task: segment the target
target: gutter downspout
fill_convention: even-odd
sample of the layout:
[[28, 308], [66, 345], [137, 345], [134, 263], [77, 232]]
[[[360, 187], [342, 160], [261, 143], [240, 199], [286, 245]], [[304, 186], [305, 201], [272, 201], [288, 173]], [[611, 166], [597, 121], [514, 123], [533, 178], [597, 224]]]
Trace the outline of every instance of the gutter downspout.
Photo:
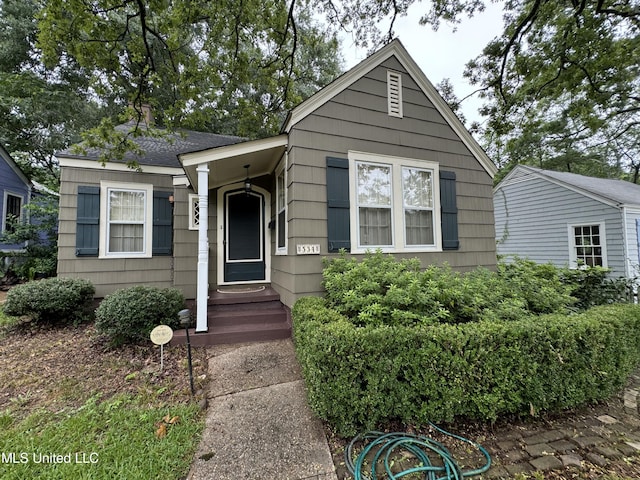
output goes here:
[[199, 218], [198, 233], [198, 252], [197, 275], [197, 305], [196, 332], [208, 332], [208, 327], [207, 317], [208, 291], [209, 248], [208, 237], [208, 204], [209, 198], [208, 185], [209, 171], [208, 164], [204, 164], [197, 167], [198, 185]]

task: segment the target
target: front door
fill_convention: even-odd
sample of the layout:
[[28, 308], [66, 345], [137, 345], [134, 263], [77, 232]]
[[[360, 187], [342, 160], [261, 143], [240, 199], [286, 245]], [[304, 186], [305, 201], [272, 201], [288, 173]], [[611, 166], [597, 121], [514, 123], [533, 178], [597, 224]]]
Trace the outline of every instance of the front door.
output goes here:
[[243, 190], [235, 190], [224, 193], [224, 213], [225, 217], [224, 228], [224, 282], [238, 282], [265, 281], [265, 241], [264, 236], [265, 200], [263, 195], [253, 191], [248, 194]]

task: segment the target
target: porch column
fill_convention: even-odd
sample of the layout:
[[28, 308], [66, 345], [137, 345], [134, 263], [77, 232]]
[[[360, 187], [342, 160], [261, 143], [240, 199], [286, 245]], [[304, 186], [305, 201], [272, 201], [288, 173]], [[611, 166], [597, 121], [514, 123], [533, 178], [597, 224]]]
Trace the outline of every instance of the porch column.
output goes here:
[[208, 280], [209, 258], [208, 227], [208, 206], [209, 196], [208, 183], [209, 171], [208, 164], [204, 164], [197, 167], [198, 179], [198, 201], [199, 213], [198, 236], [198, 253], [197, 276], [197, 309], [196, 332], [206, 332], [208, 329], [207, 314], [208, 294], [209, 289]]

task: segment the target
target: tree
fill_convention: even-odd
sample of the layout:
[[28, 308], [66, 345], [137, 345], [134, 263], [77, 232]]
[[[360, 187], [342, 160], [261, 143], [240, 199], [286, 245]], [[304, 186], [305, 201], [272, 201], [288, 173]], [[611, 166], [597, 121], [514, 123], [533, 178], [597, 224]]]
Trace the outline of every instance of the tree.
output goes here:
[[483, 95], [487, 102], [484, 112], [489, 117], [486, 128], [488, 143], [494, 151], [500, 151], [504, 164], [514, 164], [522, 161], [542, 167], [600, 176], [617, 176], [623, 167], [629, 174], [635, 169], [640, 149], [640, 66], [636, 60], [640, 52], [640, 4], [632, 2], [581, 1], [541, 1], [516, 2], [506, 11], [506, 30], [485, 48], [482, 56], [468, 65], [467, 74], [474, 83], [484, 86]]
[[40, 52], [36, 46], [37, 23], [34, 18], [40, 9], [40, 2], [36, 0], [1, 0], [0, 5], [0, 140], [29, 177], [57, 190], [58, 170], [53, 151], [66, 147], [70, 142], [78, 140], [80, 131], [96, 124], [101, 109], [92, 93], [88, 79], [82, 69], [72, 62], [61, 63], [51, 68], [46, 68], [42, 65]]
[[[171, 130], [180, 127], [259, 138], [277, 133], [285, 112], [307, 95], [327, 83], [340, 72], [341, 66], [336, 36], [326, 34], [310, 14], [306, 2], [275, 0], [221, 0], [213, 2], [206, 0], [98, 0], [91, 2], [80, 0], [59, 0], [46, 3], [38, 16], [38, 46], [42, 49], [44, 61], [48, 67], [73, 62], [89, 74], [97, 96], [112, 96], [123, 111], [127, 104], [134, 106], [127, 115], [133, 113], [142, 120], [142, 104], [152, 104], [157, 125]], [[127, 149], [134, 148], [131, 135], [154, 134], [153, 130], [138, 128], [127, 134], [113, 131], [113, 119], [109, 117], [85, 136], [89, 146], [110, 144], [113, 148], [106, 155], [122, 156]]]
[[[521, 161], [544, 167], [598, 175], [616, 175], [622, 167], [637, 181], [640, 168], [640, 63], [640, 2], [636, 0], [504, 0], [504, 31], [487, 45], [482, 54], [467, 65], [466, 75], [486, 102], [482, 111], [487, 118], [484, 140], [491, 155], [501, 165], [512, 165]], [[406, 13], [415, 0], [326, 0], [321, 4], [335, 23], [352, 28], [361, 44], [375, 46], [395, 37], [394, 24], [397, 17]], [[441, 22], [455, 23], [484, 9], [485, 0], [431, 0], [420, 22], [437, 28]], [[388, 28], [383, 32], [377, 27], [382, 23]], [[445, 96], [452, 99], [451, 91], [445, 91]]]

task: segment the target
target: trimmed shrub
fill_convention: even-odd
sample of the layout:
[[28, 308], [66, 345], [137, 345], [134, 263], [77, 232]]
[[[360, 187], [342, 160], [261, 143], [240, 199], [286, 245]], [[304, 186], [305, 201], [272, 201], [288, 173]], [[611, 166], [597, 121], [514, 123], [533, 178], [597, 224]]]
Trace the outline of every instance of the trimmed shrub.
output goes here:
[[374, 325], [356, 326], [343, 315], [328, 307], [322, 298], [301, 298], [293, 307], [293, 330], [297, 353], [307, 386], [309, 402], [316, 414], [330, 423], [340, 435], [350, 436], [362, 429], [372, 429], [389, 420], [416, 423], [450, 421], [459, 416], [491, 422], [503, 414], [528, 414], [545, 411], [556, 411], [607, 398], [622, 387], [630, 374], [640, 361], [640, 305], [614, 305], [597, 307], [579, 315], [550, 314], [531, 319], [414, 326], [394, 325]]
[[119, 290], [108, 296], [101, 302], [96, 312], [96, 330], [100, 333], [106, 335], [112, 344], [116, 346], [128, 343], [140, 343], [148, 341], [151, 330], [157, 325], [164, 324], [176, 329], [180, 327], [178, 312], [185, 307], [185, 300], [181, 291], [174, 288], [160, 288], [141, 285]]
[[76, 278], [50, 278], [42, 280], [33, 281], [13, 287], [8, 292], [4, 310], [7, 315], [18, 316], [29, 316], [35, 321], [42, 323], [58, 324], [69, 323], [77, 323], [90, 318], [92, 302], [95, 291], [93, 284], [88, 280]]
[[571, 295], [577, 299], [575, 307], [581, 310], [585, 310], [593, 306], [617, 303], [629, 302], [632, 298], [635, 280], [633, 279], [621, 278], [613, 278], [609, 276], [610, 270], [597, 266], [578, 269], [562, 269], [560, 273], [563, 283], [571, 288]]
[[328, 305], [346, 317], [356, 326], [407, 325], [434, 324], [439, 322], [462, 323], [483, 320], [504, 320], [517, 319], [529, 314], [564, 312], [575, 302], [570, 295], [572, 287], [562, 283], [558, 269], [550, 265], [538, 265], [530, 261], [518, 260], [513, 264], [500, 266], [497, 273], [481, 267], [467, 273], [453, 272], [449, 266], [440, 267], [430, 266], [422, 271], [418, 259], [405, 259], [398, 261], [392, 256], [379, 252], [367, 253], [362, 261], [342, 255], [325, 262], [323, 281]]

